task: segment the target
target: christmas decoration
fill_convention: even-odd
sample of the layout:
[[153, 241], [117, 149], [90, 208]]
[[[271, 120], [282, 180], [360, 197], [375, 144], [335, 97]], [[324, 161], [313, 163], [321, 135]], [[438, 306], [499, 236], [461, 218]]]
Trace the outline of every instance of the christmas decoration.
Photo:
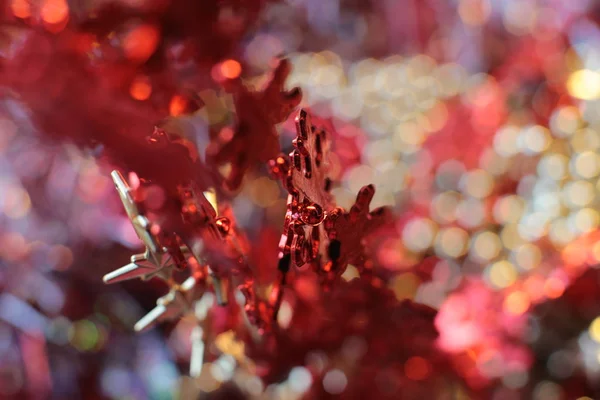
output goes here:
[[331, 398], [598, 399], [600, 327], [595, 266], [600, 261], [598, 195], [600, 170], [598, 40], [598, 7], [594, 2], [485, 0], [379, 2], [369, 1], [121, 1], [9, 0], [0, 4], [0, 293], [0, 398]]

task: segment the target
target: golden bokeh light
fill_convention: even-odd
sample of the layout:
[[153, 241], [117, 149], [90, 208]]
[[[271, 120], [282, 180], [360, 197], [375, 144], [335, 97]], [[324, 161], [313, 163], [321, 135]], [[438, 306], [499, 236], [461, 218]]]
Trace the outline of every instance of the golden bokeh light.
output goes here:
[[416, 252], [420, 252], [429, 248], [432, 244], [436, 234], [437, 228], [436, 224], [432, 221], [426, 218], [415, 218], [408, 222], [405, 226], [402, 232], [402, 238], [405, 245], [409, 250]]
[[526, 312], [529, 308], [531, 304], [530, 298], [526, 292], [522, 291], [514, 291], [507, 296], [504, 301], [503, 307], [505, 312], [509, 314], [516, 315], [520, 315]]
[[592, 339], [597, 342], [600, 343], [600, 317], [596, 317], [592, 322], [589, 327], [589, 333]]
[[569, 77], [567, 83], [567, 88], [570, 95], [576, 98], [586, 100], [594, 100], [600, 98], [600, 74], [599, 72], [586, 69], [582, 69], [573, 72]]
[[494, 182], [493, 178], [488, 172], [481, 169], [478, 169], [467, 172], [463, 177], [463, 183], [464, 191], [469, 195], [473, 197], [481, 199], [487, 197], [491, 192], [493, 188]]
[[515, 260], [518, 266], [522, 269], [526, 270], [530, 270], [536, 268], [540, 263], [542, 259], [542, 253], [538, 246], [530, 243], [527, 243], [518, 247], [514, 250]]
[[518, 276], [517, 270], [513, 264], [506, 260], [502, 260], [490, 265], [488, 273], [489, 279], [492, 285], [500, 289], [509, 287], [517, 280]]
[[451, 227], [439, 231], [437, 236], [435, 246], [438, 253], [443, 256], [448, 256], [453, 258], [457, 258], [465, 254], [468, 244], [469, 236], [465, 230], [455, 227]]
[[491, 260], [498, 256], [502, 247], [502, 244], [499, 237], [496, 233], [488, 231], [484, 231], [476, 236], [472, 246], [472, 250], [475, 255], [479, 258], [483, 260]]

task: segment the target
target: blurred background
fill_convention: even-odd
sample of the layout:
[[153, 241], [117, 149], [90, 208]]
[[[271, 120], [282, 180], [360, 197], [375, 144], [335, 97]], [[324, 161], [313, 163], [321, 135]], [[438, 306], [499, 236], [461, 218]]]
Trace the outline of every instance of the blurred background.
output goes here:
[[[600, 246], [600, 2], [589, 0], [290, 0], [268, 3], [245, 34], [234, 58], [248, 84], [261, 84], [275, 57], [286, 55], [294, 66], [286, 85], [303, 88], [303, 105], [332, 123], [334, 134], [331, 172], [337, 204], [350, 208], [360, 187], [373, 182], [377, 189], [371, 208], [391, 204], [399, 215], [394, 228], [372, 248], [378, 263], [392, 277], [385, 282], [398, 299], [410, 299], [437, 309], [438, 346], [450, 356], [459, 377], [486, 399], [589, 399], [600, 393]], [[299, 399], [309, 387], [312, 379], [304, 367], [293, 368], [288, 380], [266, 387], [256, 376], [237, 370], [230, 354], [205, 363], [201, 377], [192, 384], [186, 376], [190, 357], [189, 320], [169, 322], [137, 335], [132, 327], [168, 289], [160, 282], [133, 281], [111, 286], [102, 285], [102, 275], [124, 264], [142, 247], [122, 209], [105, 163], [99, 164], [96, 150], [83, 151], [74, 145], [50, 140], [32, 120], [32, 109], [2, 80], [0, 108], [0, 398], [168, 399], [175, 397], [210, 396], [216, 389], [235, 384], [237, 395], [255, 398]], [[57, 35], [86, 10], [114, 3], [142, 10], [150, 1], [5, 0], [0, 47], [0, 67], [7, 66], [20, 44], [3, 36], [21, 23], [35, 18], [41, 29]], [[277, 243], [287, 202], [277, 182], [259, 171], [249, 174], [233, 204], [238, 224], [259, 242]], [[211, 128], [231, 121], [232, 98], [218, 86], [208, 84], [196, 93], [204, 107], [192, 114], [167, 122], [205, 149]], [[139, 75], [127, 89], [129, 100], [142, 103], [151, 99], [153, 85]], [[36, 93], [50, 113], [63, 107], [53, 92]], [[294, 135], [293, 118], [281, 126], [281, 143], [288, 152]], [[336, 394], [346, 378], [329, 377], [329, 393]], [[350, 266], [344, 277], [351, 280], [357, 271]]]

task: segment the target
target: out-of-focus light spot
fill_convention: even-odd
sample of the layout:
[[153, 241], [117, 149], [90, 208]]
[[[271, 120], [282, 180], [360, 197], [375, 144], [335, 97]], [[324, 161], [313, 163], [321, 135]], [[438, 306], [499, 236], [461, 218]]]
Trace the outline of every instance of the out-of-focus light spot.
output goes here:
[[359, 165], [354, 167], [348, 171], [344, 179], [345, 184], [352, 193], [356, 193], [364, 186], [369, 184], [373, 181], [374, 171], [372, 168], [366, 165]]
[[597, 211], [591, 208], [583, 208], [575, 213], [574, 218], [574, 224], [576, 228], [579, 232], [584, 233], [590, 232], [596, 229], [600, 222], [600, 216]]
[[[428, 75], [424, 75], [411, 82], [412, 87], [415, 89], [413, 93], [415, 101], [415, 105], [418, 107], [418, 111], [425, 112], [433, 108], [437, 101], [437, 97], [439, 89], [438, 86], [438, 82], [432, 77]], [[428, 122], [425, 118], [424, 123]], [[422, 116], [422, 113], [418, 114]]]
[[572, 375], [575, 367], [575, 355], [567, 350], [559, 350], [552, 353], [548, 359], [547, 363], [547, 367], [552, 376], [561, 379], [566, 379]]
[[489, 269], [489, 280], [495, 287], [500, 288], [505, 288], [511, 286], [516, 280], [518, 276], [517, 271], [513, 264], [505, 260], [501, 260], [493, 264]]
[[337, 97], [341, 89], [345, 86], [346, 78], [343, 70], [340, 66], [334, 65], [325, 65], [316, 70], [312, 76], [313, 91], [321, 97], [331, 99]]
[[569, 160], [565, 155], [552, 153], [543, 156], [539, 162], [537, 168], [538, 174], [545, 177], [546, 176], [556, 181], [563, 179], [566, 175], [567, 171], [567, 165]]
[[575, 242], [568, 243], [562, 250], [561, 255], [564, 263], [568, 266], [579, 266], [585, 264], [588, 258], [587, 250], [584, 246], [579, 243]]
[[344, 120], [349, 121], [359, 117], [361, 113], [363, 106], [363, 100], [361, 96], [356, 96], [351, 89], [347, 89], [338, 96], [332, 100], [332, 109], [334, 113]]
[[455, 227], [451, 227], [440, 231], [436, 239], [436, 250], [445, 255], [455, 258], [462, 256], [466, 252], [469, 238], [469, 236], [465, 230]]
[[507, 296], [504, 301], [503, 308], [506, 313], [514, 315], [520, 315], [526, 312], [529, 308], [531, 303], [529, 297], [526, 292], [520, 291], [514, 291]]
[[334, 369], [327, 372], [323, 379], [323, 386], [326, 391], [331, 394], [338, 394], [342, 393], [345, 389], [347, 385], [348, 381], [346, 375], [342, 371], [337, 369]]
[[140, 76], [135, 78], [130, 87], [130, 94], [134, 99], [142, 101], [147, 99], [151, 96], [152, 89], [150, 81], [146, 76]]
[[74, 323], [69, 331], [69, 339], [72, 345], [77, 349], [81, 351], [90, 351], [95, 347], [99, 339], [99, 332], [94, 322], [87, 320], [81, 320]]
[[460, 202], [456, 210], [456, 219], [460, 225], [466, 228], [474, 228], [481, 225], [485, 219], [486, 213], [485, 205], [483, 201], [475, 198], [466, 198]]
[[500, 236], [504, 246], [508, 249], [513, 249], [520, 245], [520, 244], [524, 243], [524, 239], [519, 232], [519, 226], [515, 224], [509, 224], [505, 225], [500, 234]]
[[441, 223], [445, 223], [452, 222], [456, 219], [456, 209], [460, 198], [460, 194], [456, 192], [450, 191], [439, 193], [433, 200], [431, 204], [432, 211], [432, 215], [435, 220]]
[[527, 370], [523, 368], [518, 368], [516, 369], [512, 369], [506, 372], [502, 378], [502, 381], [505, 386], [512, 389], [517, 389], [521, 388], [527, 384], [529, 377]]
[[532, 302], [538, 302], [544, 299], [544, 278], [538, 275], [533, 274], [525, 279], [522, 286], [524, 291], [528, 294], [529, 297]]
[[220, 72], [223, 77], [227, 79], [234, 79], [240, 76], [242, 69], [240, 64], [237, 60], [229, 59], [221, 63], [220, 68]]
[[497, 222], [501, 224], [512, 223], [516, 223], [521, 217], [525, 206], [524, 201], [521, 197], [514, 195], [510, 195], [501, 198], [496, 201], [493, 208], [493, 214], [494, 218]]
[[227, 126], [225, 127], [224, 127], [220, 130], [218, 135], [219, 139], [222, 143], [226, 143], [232, 140], [235, 134], [235, 130], [228, 126]]
[[563, 245], [569, 242], [575, 238], [575, 234], [569, 225], [570, 225], [566, 218], [560, 218], [555, 220], [551, 223], [549, 233], [548, 235], [551, 241], [556, 245]]
[[590, 151], [586, 151], [578, 155], [575, 160], [574, 165], [575, 172], [580, 176], [587, 179], [592, 178], [596, 176], [600, 173], [600, 156], [595, 153]]
[[466, 173], [461, 181], [464, 191], [469, 195], [473, 197], [481, 199], [489, 195], [492, 190], [494, 182], [492, 176], [487, 172], [481, 169], [476, 169], [478, 170], [473, 170]]
[[362, 152], [364, 161], [373, 167], [376, 167], [392, 165], [402, 165], [402, 163], [397, 163], [397, 153], [390, 143], [389, 139], [383, 139], [379, 140], [374, 140], [366, 144]]
[[423, 251], [429, 248], [434, 240], [437, 227], [434, 222], [426, 218], [414, 218], [407, 223], [403, 229], [402, 236], [403, 241], [406, 247], [411, 250], [417, 252]]
[[550, 299], [554, 299], [559, 297], [563, 294], [565, 289], [565, 285], [562, 280], [552, 277], [548, 278], [544, 284], [544, 295]]
[[421, 77], [426, 76], [431, 74], [436, 66], [436, 62], [434, 58], [424, 54], [418, 54], [408, 60], [408, 68], [412, 71], [413, 75], [412, 77]]
[[415, 274], [411, 273], [404, 273], [395, 276], [389, 283], [389, 286], [396, 296], [397, 300], [409, 299], [413, 299], [415, 295], [420, 284], [420, 280]]
[[579, 129], [570, 139], [569, 142], [574, 152], [578, 153], [582, 153], [587, 151], [591, 151], [600, 149], [600, 137], [599, 133], [595, 130], [590, 128]]
[[18, 233], [14, 232], [8, 232], [0, 237], [0, 255], [4, 258], [9, 261], [17, 261], [24, 257], [28, 251], [28, 247], [27, 243], [22, 235]]
[[548, 129], [540, 125], [536, 125], [531, 127], [524, 129], [519, 138], [519, 143], [525, 154], [537, 154], [542, 152], [546, 150], [549, 146], [552, 140], [549, 133]]
[[558, 109], [551, 114], [550, 124], [551, 130], [556, 136], [565, 137], [572, 135], [581, 125], [581, 118], [579, 110], [573, 106], [566, 106]]
[[587, 205], [593, 201], [595, 194], [594, 186], [590, 182], [581, 180], [567, 184], [564, 189], [564, 193], [568, 202], [575, 207], [582, 207]]
[[24, 19], [30, 17], [31, 13], [31, 7], [29, 1], [31, 0], [13, 0], [11, 3], [11, 9], [13, 13], [17, 18], [21, 18]]
[[293, 314], [293, 310], [288, 301], [283, 300], [280, 307], [279, 311], [277, 315], [277, 320], [278, 324], [281, 328], [286, 329], [289, 325], [292, 319]]
[[596, 317], [592, 322], [590, 325], [589, 330], [590, 337], [595, 341], [599, 343], [600, 343], [600, 317]]
[[128, 59], [139, 62], [144, 62], [153, 54], [160, 40], [160, 36], [158, 28], [153, 25], [148, 24], [144, 24], [135, 28], [126, 35], [123, 44], [123, 49]]
[[66, 271], [73, 262], [74, 258], [73, 253], [70, 248], [62, 245], [54, 245], [50, 250], [48, 254], [48, 261], [52, 264], [54, 269], [58, 271]]
[[528, 243], [518, 247], [514, 250], [515, 254], [515, 260], [518, 266], [526, 270], [530, 270], [538, 266], [542, 258], [542, 254], [540, 249], [536, 245]]
[[396, 126], [394, 136], [394, 142], [397, 149], [402, 151], [406, 146], [406, 145], [417, 146], [421, 145], [426, 138], [425, 132], [414, 122], [406, 122]]
[[430, 375], [431, 371], [431, 366], [429, 362], [425, 359], [421, 357], [416, 356], [408, 359], [404, 365], [404, 369], [406, 377], [412, 380], [417, 381], [424, 380]]
[[569, 77], [567, 83], [567, 88], [570, 95], [576, 98], [586, 100], [594, 100], [600, 98], [600, 72], [585, 69], [574, 71]]
[[522, 238], [528, 241], [536, 240], [543, 236], [545, 232], [549, 219], [549, 213], [539, 212], [532, 212], [534, 213], [529, 213], [523, 216], [519, 224], [518, 223], [517, 231]]
[[301, 367], [294, 367], [290, 372], [288, 380], [289, 380], [290, 388], [295, 392], [299, 393], [303, 393], [307, 391], [311, 387], [312, 383], [312, 376], [308, 369]]
[[433, 282], [426, 282], [421, 285], [420, 286], [414, 298], [415, 302], [427, 305], [433, 308], [439, 309], [444, 301], [446, 297], [446, 285], [438, 281]]
[[171, 99], [169, 106], [169, 112], [171, 116], [178, 116], [184, 113], [186, 110], [188, 106], [188, 101], [185, 97], [178, 95], [174, 95]]
[[513, 126], [506, 126], [497, 131], [493, 141], [494, 148], [498, 154], [507, 157], [517, 154], [519, 150], [518, 145], [518, 140], [520, 133], [520, 128]]
[[485, 170], [491, 174], [495, 176], [499, 176], [504, 174], [507, 170], [509, 166], [508, 159], [504, 157], [499, 154], [492, 148], [488, 148], [483, 151], [479, 160], [479, 167]]
[[69, 341], [69, 332], [71, 328], [71, 322], [66, 318], [61, 316], [52, 320], [48, 325], [45, 333], [48, 340], [55, 344], [62, 346], [67, 345]]
[[64, 0], [45, 0], [41, 10], [41, 16], [44, 21], [49, 24], [59, 24], [65, 21], [68, 16], [69, 12], [69, 8], [67, 2]]
[[507, 31], [515, 35], [524, 35], [532, 32], [535, 26], [538, 15], [538, 10], [534, 4], [529, 2], [511, 1], [506, 3], [503, 9], [503, 22]]
[[563, 398], [563, 390], [561, 386], [556, 383], [548, 381], [544, 381], [537, 384], [534, 390], [533, 395], [533, 400], [559, 400]]
[[6, 216], [12, 219], [22, 218], [28, 214], [31, 208], [31, 200], [29, 195], [26, 190], [19, 186], [13, 186], [4, 193], [3, 211]]
[[500, 239], [497, 234], [489, 231], [485, 231], [477, 235], [473, 243], [472, 247], [472, 252], [479, 258], [486, 260], [490, 260], [498, 256], [502, 246]]

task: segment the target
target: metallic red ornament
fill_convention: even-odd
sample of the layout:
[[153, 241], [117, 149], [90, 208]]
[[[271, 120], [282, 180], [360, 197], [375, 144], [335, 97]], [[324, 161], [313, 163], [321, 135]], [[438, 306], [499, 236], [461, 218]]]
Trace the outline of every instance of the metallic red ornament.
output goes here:
[[333, 203], [333, 198], [329, 192], [331, 184], [328, 174], [328, 156], [330, 148], [330, 144], [327, 133], [324, 129], [313, 126], [310, 116], [306, 110], [301, 109], [296, 119], [297, 136], [293, 142], [295, 148], [290, 154], [290, 166], [286, 183], [289, 192], [297, 198], [298, 204], [309, 205], [316, 204], [328, 210]]
[[230, 173], [225, 182], [230, 189], [238, 188], [246, 171], [255, 164], [261, 162], [266, 162], [277, 157], [280, 151], [279, 138], [275, 125], [285, 121], [292, 110], [301, 102], [301, 92], [298, 87], [288, 91], [283, 88], [285, 80], [291, 69], [290, 61], [284, 59], [280, 61], [273, 73], [271, 78], [263, 89], [258, 91], [248, 90], [241, 82], [239, 78], [231, 82], [224, 82], [225, 86], [230, 88], [233, 92], [237, 120], [233, 137], [226, 142], [213, 142], [207, 151], [207, 158], [217, 165], [230, 163], [232, 168]]
[[364, 248], [364, 239], [381, 227], [392, 220], [392, 210], [388, 207], [381, 207], [369, 212], [371, 202], [375, 193], [375, 187], [371, 184], [360, 189], [354, 204], [348, 212], [341, 208], [337, 208], [329, 214], [324, 224], [329, 239], [328, 254], [331, 264], [325, 267], [326, 272], [333, 271], [336, 275], [344, 272], [348, 264], [356, 266], [361, 273], [367, 272], [368, 266]]
[[293, 142], [295, 149], [290, 153], [288, 162], [281, 156], [270, 163], [271, 172], [282, 180], [289, 193], [283, 234], [280, 244], [283, 254], [289, 254], [291, 264], [300, 267], [317, 259], [320, 254], [324, 254], [325, 244], [323, 240], [327, 238], [322, 225], [328, 211], [333, 209], [334, 205], [333, 198], [329, 192], [331, 184], [328, 174], [328, 157], [330, 146], [326, 131], [321, 128], [314, 127], [307, 111], [301, 108], [296, 119], [296, 126], [297, 136]]

